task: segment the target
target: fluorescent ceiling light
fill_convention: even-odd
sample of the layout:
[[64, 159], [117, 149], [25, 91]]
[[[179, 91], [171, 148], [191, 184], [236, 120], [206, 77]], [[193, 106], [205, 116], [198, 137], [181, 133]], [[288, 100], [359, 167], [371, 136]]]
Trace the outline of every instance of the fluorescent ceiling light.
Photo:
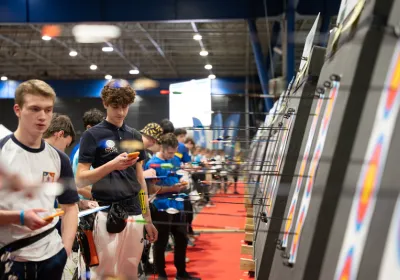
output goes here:
[[52, 39], [50, 36], [44, 35], [43, 37], [42, 35], [42, 40], [49, 41]]
[[119, 38], [121, 34], [121, 30], [118, 26], [101, 24], [101, 25], [81, 24], [73, 27], [72, 32], [75, 38], [78, 43], [102, 43], [106, 41], [109, 41], [113, 39]]
[[202, 36], [199, 34], [195, 34], [193, 37], [194, 40], [198, 41], [202, 40]]
[[113, 51], [113, 47], [109, 46], [105, 47], [103, 47], [102, 50], [104, 52], [112, 52]]
[[213, 74], [211, 74], [207, 77], [210, 79], [214, 79], [217, 77]]
[[92, 70], [96, 70], [98, 68], [97, 65], [92, 64], [91, 66], [90, 64], [90, 69]]
[[1, 81], [6, 81], [9, 79], [5, 76], [1, 76]]
[[204, 66], [205, 69], [210, 70], [213, 68], [212, 65], [208, 64]]
[[139, 70], [137, 69], [133, 69], [129, 71], [129, 74], [135, 75], [139, 74]]
[[105, 79], [107, 80], [111, 80], [112, 78], [112, 76], [110, 75], [105, 75]]
[[204, 50], [200, 51], [199, 55], [200, 54], [202, 56], [206, 56], [210, 53], [207, 52], [209, 51]]
[[79, 54], [75, 51], [70, 51], [69, 55], [72, 57], [74, 57], [78, 55]]

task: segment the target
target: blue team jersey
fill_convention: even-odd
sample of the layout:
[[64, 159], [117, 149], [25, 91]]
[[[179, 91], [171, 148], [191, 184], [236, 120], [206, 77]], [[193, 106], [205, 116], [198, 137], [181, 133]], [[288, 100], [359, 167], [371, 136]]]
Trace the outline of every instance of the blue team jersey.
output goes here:
[[[158, 167], [150, 167], [151, 164], [155, 164], [170, 163], [174, 164], [175, 161], [174, 158], [170, 160], [163, 160], [155, 155], [145, 164], [145, 170], [152, 168], [156, 171], [156, 176], [165, 176], [167, 177], [156, 182], [156, 186], [157, 185], [165, 187], [168, 186], [172, 186], [179, 183], [179, 176], [170, 173], [174, 170]], [[155, 201], [154, 199], [153, 204], [157, 209], [164, 210], [170, 208], [174, 208], [179, 210], [183, 210], [183, 202], [177, 201], [170, 198], [175, 198], [169, 193], [164, 193], [156, 196]]]
[[181, 167], [179, 166], [183, 163], [187, 163], [191, 161], [191, 158], [188, 150], [184, 144], [179, 142], [178, 144], [178, 148], [173, 159], [173, 164], [177, 167]]

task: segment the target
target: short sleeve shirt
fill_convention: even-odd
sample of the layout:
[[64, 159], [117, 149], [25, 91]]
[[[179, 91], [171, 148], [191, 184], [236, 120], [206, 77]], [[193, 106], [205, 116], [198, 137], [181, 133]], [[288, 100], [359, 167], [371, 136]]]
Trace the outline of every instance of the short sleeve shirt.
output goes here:
[[179, 142], [178, 145], [177, 152], [175, 154], [175, 158], [176, 158], [182, 163], [187, 163], [191, 161], [191, 158], [189, 154], [189, 151], [184, 144]]
[[[12, 192], [6, 189], [0, 189], [0, 197], [5, 198], [0, 200], [0, 210], [27, 210], [35, 208], [41, 208], [54, 210], [54, 202], [56, 198], [60, 204], [74, 204], [79, 200], [69, 159], [67, 155], [48, 144], [42, 140], [40, 148], [36, 149], [30, 148], [19, 142], [13, 134], [0, 140], [0, 160], [10, 168], [11, 172], [17, 174], [27, 181], [32, 183], [51, 182], [62, 182], [64, 187], [61, 194], [56, 197], [56, 192], [48, 191], [38, 191], [32, 199], [26, 198], [22, 192]], [[57, 231], [53, 232], [35, 243], [13, 253], [17, 261], [41, 261], [49, 258], [57, 254], [63, 247], [61, 238]], [[37, 230], [31, 230], [27, 227], [15, 224], [0, 227], [0, 248], [14, 241], [36, 235], [54, 226], [58, 223], [59, 219], [57, 216], [50, 224]]]
[[[151, 168], [155, 169], [157, 176], [166, 176], [166, 178], [161, 179], [156, 182], [156, 184], [165, 187], [172, 186], [179, 183], [179, 179], [176, 175], [172, 175], [170, 169], [160, 167], [152, 167], [153, 164], [158, 165], [172, 163], [174, 159], [166, 160], [161, 159], [155, 155], [147, 162], [145, 166], [145, 170]], [[172, 199], [170, 199], [171, 193], [165, 193], [161, 194], [158, 194], [152, 204], [158, 209], [163, 209], [174, 208], [179, 210], [183, 210], [183, 203]]]
[[[141, 134], [134, 129], [124, 124], [120, 128], [104, 120], [100, 123], [84, 132], [80, 141], [79, 156], [79, 163], [90, 163], [94, 169], [99, 167], [111, 161], [116, 157], [123, 152], [120, 145], [122, 141], [137, 141], [143, 144]], [[94, 199], [107, 202], [117, 202], [137, 195], [141, 188], [136, 176], [136, 170], [133, 166], [123, 170], [115, 170], [110, 173], [92, 185], [92, 194]], [[144, 150], [140, 150], [139, 162], [144, 160], [146, 156]]]

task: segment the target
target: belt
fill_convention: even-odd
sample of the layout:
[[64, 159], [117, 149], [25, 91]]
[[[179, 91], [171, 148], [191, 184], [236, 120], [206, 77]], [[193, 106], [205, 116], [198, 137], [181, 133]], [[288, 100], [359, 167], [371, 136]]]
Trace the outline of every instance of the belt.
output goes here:
[[[138, 215], [142, 213], [141, 210], [139, 198], [138, 194], [136, 192], [136, 194], [126, 199], [117, 201], [97, 201], [100, 207], [101, 206], [110, 206], [114, 204], [118, 204], [119, 205], [124, 206], [129, 215]], [[109, 212], [110, 208], [105, 209], [99, 211], [105, 212]]]
[[99, 206], [109, 206], [113, 204], [117, 204], [125, 206], [130, 206], [135, 204], [135, 202], [138, 202], [138, 195], [137, 193], [132, 196], [126, 199], [121, 200], [117, 201], [109, 201], [95, 200], [98, 202]]

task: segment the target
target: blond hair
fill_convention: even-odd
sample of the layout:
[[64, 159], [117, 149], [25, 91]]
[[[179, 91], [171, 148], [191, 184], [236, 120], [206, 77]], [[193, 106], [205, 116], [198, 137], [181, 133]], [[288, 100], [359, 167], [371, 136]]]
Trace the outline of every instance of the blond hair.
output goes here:
[[45, 82], [40, 80], [32, 79], [34, 80], [29, 80], [24, 82], [19, 85], [15, 91], [15, 104], [18, 104], [21, 108], [26, 100], [24, 98], [26, 94], [30, 94], [38, 96], [42, 96], [47, 98], [51, 98], [54, 102], [55, 100], [56, 94], [53, 88]]

